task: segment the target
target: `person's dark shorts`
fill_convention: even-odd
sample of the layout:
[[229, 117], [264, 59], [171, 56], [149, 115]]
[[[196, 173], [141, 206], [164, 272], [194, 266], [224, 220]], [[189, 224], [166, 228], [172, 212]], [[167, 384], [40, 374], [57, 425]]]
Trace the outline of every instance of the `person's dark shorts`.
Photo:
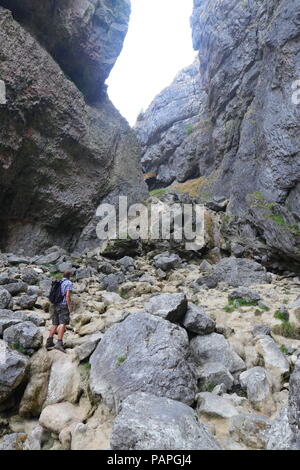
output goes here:
[[70, 315], [69, 310], [67, 305], [55, 305], [54, 308], [54, 312], [52, 318], [52, 324], [56, 326], [61, 325], [69, 325], [70, 321]]

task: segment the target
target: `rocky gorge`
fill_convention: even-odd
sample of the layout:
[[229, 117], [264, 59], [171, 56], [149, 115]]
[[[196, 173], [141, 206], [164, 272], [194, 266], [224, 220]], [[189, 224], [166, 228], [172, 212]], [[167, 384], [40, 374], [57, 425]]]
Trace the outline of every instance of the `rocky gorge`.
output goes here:
[[[0, 199], [1, 203], [0, 270], [0, 450], [300, 450], [300, 306], [299, 233], [299, 108], [291, 102], [291, 85], [298, 77], [300, 28], [297, 1], [195, 0], [191, 22], [194, 46], [200, 55], [191, 66], [178, 73], [173, 83], [159, 94], [132, 130], [107, 97], [105, 81], [121, 50], [130, 15], [129, 0], [72, 0], [66, 2], [25, 0], [0, 0], [0, 78], [6, 83], [7, 103], [0, 105]], [[158, 207], [167, 215], [174, 204], [203, 208], [203, 238], [177, 241], [172, 225], [170, 239], [122, 238], [100, 244], [95, 230], [99, 217], [96, 211], [99, 203], [117, 204], [118, 195], [127, 195], [130, 201]], [[72, 316], [64, 338], [66, 353], [45, 348], [53, 310], [48, 297], [53, 280], [60, 279], [66, 270], [71, 271], [74, 284]], [[142, 172], [152, 176], [150, 195]]]

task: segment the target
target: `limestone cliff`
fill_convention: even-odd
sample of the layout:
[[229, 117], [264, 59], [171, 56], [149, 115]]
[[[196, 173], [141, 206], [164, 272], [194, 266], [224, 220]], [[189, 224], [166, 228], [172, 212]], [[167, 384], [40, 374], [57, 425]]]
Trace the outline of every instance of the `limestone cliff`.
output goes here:
[[227, 0], [223, 1], [195, 0], [192, 21], [194, 48], [199, 50], [201, 79], [208, 93], [208, 108], [212, 121], [210, 165], [206, 173], [207, 181], [201, 195], [203, 199], [216, 196], [230, 197], [228, 212], [230, 219], [227, 229], [228, 235], [237, 239], [250, 251], [260, 254], [268, 249], [264, 256], [287, 257], [300, 261], [299, 230], [300, 212], [299, 203], [300, 185], [300, 128], [299, 124], [300, 108], [292, 102], [292, 83], [299, 78], [300, 4], [294, 0], [287, 0], [278, 2], [253, 0], [248, 2]]
[[[82, 231], [90, 222], [99, 203], [105, 198], [109, 200], [111, 194], [129, 194], [131, 200], [140, 201], [148, 194], [138, 164], [140, 148], [132, 131], [107, 98], [103, 83], [120, 50], [126, 29], [130, 10], [126, 0], [118, 2], [111, 14], [119, 12], [120, 27], [110, 19], [111, 27], [106, 29], [99, 18], [108, 16], [109, 2], [80, 2], [67, 2], [64, 7], [49, 1], [40, 9], [36, 1], [16, 2], [8, 2], [18, 22], [7, 9], [0, 8], [0, 79], [6, 83], [7, 103], [0, 106], [0, 159], [1, 245], [8, 250], [26, 248], [27, 253], [34, 253], [56, 243], [67, 248], [74, 248]], [[95, 244], [94, 230], [90, 229], [90, 238], [85, 239], [84, 246], [88, 246], [91, 238]], [[43, 29], [43, 17], [47, 23], [47, 29]], [[100, 77], [95, 75], [97, 65]], [[118, 36], [119, 41], [115, 41], [115, 31]], [[60, 46], [65, 48], [68, 52], [61, 51]]]
[[[187, 94], [177, 101], [178, 80], [157, 97], [137, 125], [138, 135], [144, 147], [142, 162], [144, 170], [158, 173], [158, 182], [165, 186], [175, 180], [182, 181], [198, 175], [202, 178], [198, 198], [202, 203], [224, 198], [229, 200], [223, 231], [228, 241], [229, 250], [239, 245], [244, 254], [254, 256], [266, 263], [285, 262], [289, 265], [300, 260], [300, 124], [300, 106], [292, 103], [293, 83], [299, 79], [300, 4], [294, 0], [277, 1], [194, 0], [194, 9], [191, 21], [194, 47], [199, 53], [199, 76], [193, 76], [193, 82], [198, 89], [180, 83]], [[194, 112], [188, 115], [187, 112], [191, 102]], [[185, 128], [189, 134], [181, 139]], [[186, 75], [185, 70], [178, 77]]]

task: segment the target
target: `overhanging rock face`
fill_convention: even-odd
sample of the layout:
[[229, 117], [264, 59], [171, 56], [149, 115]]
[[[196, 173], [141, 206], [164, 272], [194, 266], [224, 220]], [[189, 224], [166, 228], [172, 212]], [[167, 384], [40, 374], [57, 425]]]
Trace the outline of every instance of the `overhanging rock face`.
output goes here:
[[0, 5], [12, 11], [15, 19], [31, 33], [53, 57], [62, 69], [85, 95], [89, 101], [98, 101], [102, 87], [121, 51], [124, 39], [127, 32], [130, 13], [130, 0], [66, 0], [62, 1], [56, 0], [0, 0]]
[[[34, 253], [56, 243], [69, 248], [75, 245], [82, 231], [90, 222], [100, 202], [111, 194], [129, 195], [132, 201], [141, 201], [148, 193], [138, 165], [140, 148], [134, 135], [126, 122], [119, 114], [103, 92], [101, 99], [93, 106], [87, 105], [84, 96], [74, 83], [67, 78], [65, 68], [61, 68], [49, 53], [28, 31], [31, 23], [26, 24], [26, 29], [13, 19], [12, 13], [0, 7], [0, 77], [6, 83], [7, 105], [0, 105], [0, 159], [1, 245], [7, 250], [26, 248], [26, 253]], [[39, 19], [39, 9], [33, 14], [35, 1], [25, 3], [31, 6], [30, 20], [35, 22], [35, 13]], [[76, 23], [70, 32], [70, 37], [77, 37]], [[111, 57], [112, 65], [119, 50], [118, 46]], [[56, 40], [64, 44], [63, 38], [57, 33]], [[82, 71], [82, 65], [72, 61], [73, 65]], [[54, 28], [55, 21], [47, 19]], [[38, 34], [33, 25], [33, 34]], [[91, 239], [95, 232], [91, 228]], [[95, 52], [95, 60], [100, 59]], [[89, 238], [84, 245], [89, 246]], [[102, 9], [99, 2], [98, 12]], [[91, 42], [94, 36], [88, 36]], [[84, 32], [89, 35], [89, 28]]]

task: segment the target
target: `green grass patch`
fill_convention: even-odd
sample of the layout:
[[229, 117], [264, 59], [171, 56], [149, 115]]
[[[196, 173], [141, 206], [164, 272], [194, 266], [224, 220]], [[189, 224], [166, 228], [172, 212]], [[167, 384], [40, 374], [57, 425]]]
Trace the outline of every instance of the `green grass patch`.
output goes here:
[[18, 343], [13, 343], [12, 346], [13, 349], [23, 354], [25, 354], [25, 350], [23, 346]]
[[119, 294], [122, 298], [127, 299], [128, 297], [129, 296], [127, 291], [123, 288], [122, 287]]
[[274, 315], [274, 318], [278, 319], [285, 322], [286, 321], [288, 321], [287, 314], [279, 310], [277, 310]]
[[223, 310], [229, 313], [233, 312], [235, 309], [235, 307], [228, 305], [227, 305], [223, 307]]
[[280, 225], [285, 226], [286, 224], [285, 220], [280, 216], [278, 215], [274, 215], [274, 213], [271, 217], [272, 219]]
[[214, 383], [209, 383], [205, 388], [205, 392], [209, 392], [211, 393], [215, 387], [217, 385], [212, 384]]
[[189, 125], [185, 127], [185, 132], [187, 136], [191, 135], [194, 131], [195, 130], [193, 125]]
[[233, 299], [229, 299], [228, 304], [233, 306], [236, 308], [239, 306], [256, 306], [258, 305], [258, 301], [257, 300], [249, 301], [246, 300], [241, 298], [235, 298]]
[[58, 272], [51, 272], [50, 274], [51, 276], [56, 278], [58, 280], [62, 280], [63, 276], [63, 274]]
[[166, 193], [167, 190], [162, 188], [160, 189], [156, 189], [151, 191], [150, 194], [152, 196], [158, 195], [162, 195]]
[[300, 328], [296, 325], [287, 321], [286, 321], [279, 325], [275, 325], [272, 329], [273, 333], [287, 338], [295, 339], [299, 340], [300, 338]]
[[89, 371], [91, 369], [91, 365], [88, 360], [86, 360], [81, 363], [81, 364], [84, 368], [85, 369]]
[[286, 346], [282, 345], [280, 347], [281, 352], [282, 352], [286, 355], [291, 355], [291, 354]]

